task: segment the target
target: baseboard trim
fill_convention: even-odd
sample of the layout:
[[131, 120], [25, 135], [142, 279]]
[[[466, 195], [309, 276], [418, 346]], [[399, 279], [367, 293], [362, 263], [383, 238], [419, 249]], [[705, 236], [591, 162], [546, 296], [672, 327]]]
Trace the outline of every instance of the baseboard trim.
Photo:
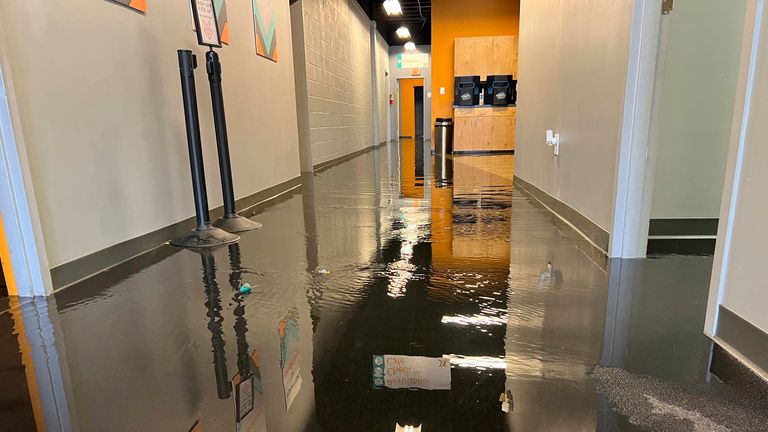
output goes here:
[[538, 201], [552, 212], [573, 226], [577, 231], [591, 242], [606, 255], [609, 247], [610, 234], [591, 220], [568, 205], [539, 188], [524, 180], [517, 176], [514, 176], [514, 184], [520, 190]]
[[649, 236], [717, 236], [719, 218], [655, 218], [650, 220], [649, 231]]
[[714, 340], [753, 372], [764, 380], [768, 380], [768, 334], [720, 304], [718, 322]]
[[318, 173], [326, 170], [332, 167], [348, 161], [362, 155], [372, 151], [386, 144], [388, 141], [384, 141], [379, 144], [364, 148], [343, 156], [338, 157], [328, 161], [319, 163], [313, 166], [313, 172]]
[[[516, 150], [481, 150], [473, 151], [453, 151], [453, 155], [514, 155]], [[435, 152], [433, 149], [433, 153]]]
[[[50, 270], [55, 292], [61, 290], [158, 248], [168, 241], [186, 232], [195, 226], [195, 217], [191, 217], [184, 220], [98, 251], [61, 265], [55, 267]], [[240, 214], [247, 217], [253, 216], [259, 209], [274, 202], [280, 196], [301, 185], [301, 177], [297, 177], [238, 200], [237, 205]], [[215, 220], [223, 215], [223, 205], [210, 211], [211, 219]]]

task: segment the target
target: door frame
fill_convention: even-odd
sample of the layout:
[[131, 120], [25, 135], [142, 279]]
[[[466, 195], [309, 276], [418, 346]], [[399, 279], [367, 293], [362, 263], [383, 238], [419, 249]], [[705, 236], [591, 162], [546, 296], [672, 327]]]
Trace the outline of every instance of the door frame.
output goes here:
[[[396, 138], [399, 140], [401, 136], [401, 132], [402, 102], [401, 80], [409, 80], [414, 79], [422, 81], [422, 86], [426, 88], [426, 79], [423, 77], [400, 77], [396, 78], [395, 104]], [[426, 130], [426, 117], [424, 114], [424, 108], [422, 111], [422, 115], [424, 118], [425, 126]], [[426, 89], [425, 92], [425, 100], [424, 104], [426, 104]]]
[[53, 286], [30, 172], [20, 125], [20, 117], [16, 101], [7, 51], [3, 45], [4, 35], [2, 26], [0, 26], [0, 209], [7, 245], [14, 286], [8, 286], [10, 296], [29, 297], [50, 295], [53, 291]]

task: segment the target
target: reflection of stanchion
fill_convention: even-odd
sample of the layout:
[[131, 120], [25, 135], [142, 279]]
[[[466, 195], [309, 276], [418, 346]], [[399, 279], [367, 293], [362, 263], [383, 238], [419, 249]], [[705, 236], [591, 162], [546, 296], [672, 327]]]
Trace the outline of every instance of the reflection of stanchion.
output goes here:
[[239, 288], [242, 282], [241, 278], [242, 272], [239, 244], [229, 245], [230, 273], [229, 281], [231, 286], [235, 293], [234, 300], [237, 306], [234, 308], [235, 322], [234, 327], [237, 343], [237, 353], [238, 371], [243, 381], [252, 375], [251, 366], [250, 350], [247, 340], [247, 321], [245, 317], [245, 309], [244, 298], [239, 292]]
[[208, 328], [211, 333], [211, 338], [213, 357], [214, 370], [216, 379], [217, 390], [219, 399], [228, 399], [231, 395], [232, 389], [227, 370], [224, 335], [223, 337], [223, 318], [221, 315], [221, 303], [220, 292], [216, 278], [216, 269], [213, 255], [208, 251], [201, 251], [201, 255], [203, 271], [203, 277], [202, 279], [206, 295], [206, 301], [207, 315], [209, 319]]
[[195, 205], [197, 228], [170, 242], [174, 245], [182, 247], [199, 248], [211, 247], [236, 242], [240, 237], [211, 226], [209, 213], [203, 161], [199, 121], [194, 76], [194, 70], [196, 66], [196, 58], [190, 50], [179, 50], [178, 54], [182, 88], [188, 145]]
[[224, 216], [216, 221], [213, 225], [226, 231], [234, 233], [247, 231], [260, 228], [261, 224], [238, 215], [236, 210], [231, 166], [222, 85], [221, 65], [218, 54], [211, 49], [206, 55], [206, 65], [210, 86], [216, 135], [224, 208]]

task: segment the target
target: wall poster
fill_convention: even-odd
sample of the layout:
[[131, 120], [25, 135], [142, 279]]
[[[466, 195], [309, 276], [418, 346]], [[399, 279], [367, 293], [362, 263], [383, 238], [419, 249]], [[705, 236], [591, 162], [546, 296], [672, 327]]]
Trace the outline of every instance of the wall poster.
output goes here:
[[229, 28], [227, 11], [226, 0], [213, 0], [217, 21], [222, 44], [230, 44], [230, 32]]
[[278, 0], [252, 0], [253, 4], [254, 26], [257, 54], [261, 56], [276, 62], [278, 61], [276, 33], [276, 4]]
[[112, 1], [126, 6], [141, 12], [147, 12], [147, 0], [112, 0]]
[[198, 44], [211, 47], [221, 47], [221, 41], [219, 31], [213, 0], [191, 0], [193, 14], [197, 31]]

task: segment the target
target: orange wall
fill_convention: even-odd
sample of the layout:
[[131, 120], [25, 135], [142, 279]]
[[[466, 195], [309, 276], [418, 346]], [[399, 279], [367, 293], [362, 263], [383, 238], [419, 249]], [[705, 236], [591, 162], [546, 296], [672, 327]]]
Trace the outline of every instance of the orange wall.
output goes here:
[[3, 226], [2, 216], [0, 214], [0, 262], [2, 265], [6, 284], [8, 288], [8, 293], [13, 296], [17, 295], [16, 286], [13, 273], [10, 264], [10, 255], [7, 243]]
[[400, 105], [401, 113], [400, 136], [415, 137], [415, 116], [414, 87], [424, 85], [424, 79], [400, 79]]
[[[432, 125], [437, 117], [453, 117], [452, 105], [453, 101], [454, 39], [458, 37], [472, 37], [514, 35], [518, 44], [519, 34], [519, 22], [520, 0], [487, 0], [472, 2], [465, 0], [432, 0]], [[439, 94], [440, 87], [445, 87], [445, 94]]]

